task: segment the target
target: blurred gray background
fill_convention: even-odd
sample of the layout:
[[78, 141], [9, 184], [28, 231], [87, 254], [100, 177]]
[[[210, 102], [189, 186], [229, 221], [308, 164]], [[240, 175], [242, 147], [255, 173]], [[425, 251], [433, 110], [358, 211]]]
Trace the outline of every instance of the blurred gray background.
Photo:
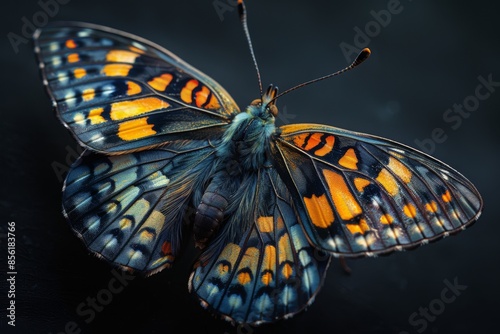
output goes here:
[[[36, 0], [2, 4], [0, 60], [2, 77], [0, 124], [1, 171], [0, 308], [0, 333], [101, 333], [176, 333], [180, 332], [214, 333], [479, 333], [497, 327], [499, 291], [499, 207], [496, 203], [499, 186], [499, 155], [498, 108], [500, 101], [498, 5], [491, 1], [464, 2], [419, 0], [385, 1], [247, 1], [249, 25], [265, 88], [270, 82], [284, 89], [304, 81], [330, 73], [347, 65], [351, 48], [369, 46], [373, 52], [371, 58], [356, 70], [294, 92], [280, 99], [281, 123], [302, 122], [322, 123], [390, 138], [426, 151], [460, 171], [476, 185], [485, 200], [484, 212], [478, 223], [460, 234], [414, 250], [383, 257], [347, 261], [353, 273], [347, 276], [335, 260], [329, 271], [323, 288], [310, 308], [294, 318], [259, 328], [236, 328], [209, 315], [186, 290], [192, 258], [188, 254], [174, 270], [145, 279], [134, 279], [89, 321], [77, 313], [78, 307], [107, 287], [113, 275], [108, 265], [90, 256], [69, 229], [61, 213], [61, 183], [52, 166], [55, 162], [64, 166], [72, 161], [77, 144], [56, 118], [41, 82], [31, 44], [23, 36], [24, 21], [43, 20], [43, 6]], [[50, 20], [78, 20], [111, 26], [149, 39], [165, 47], [222, 84], [242, 108], [259, 95], [256, 77], [233, 0], [135, 1], [105, 2], [93, 0], [61, 0], [57, 9], [53, 5]], [[17, 308], [16, 328], [9, 327], [4, 313], [7, 303], [5, 286], [6, 257], [5, 228], [8, 221], [16, 221], [17, 261], [16, 302]], [[453, 282], [461, 286], [452, 302], [443, 302], [442, 292]], [[454, 105], [466, 103], [470, 111], [461, 115], [453, 112]], [[15, 34], [20, 38], [15, 48], [10, 40]], [[489, 90], [478, 87], [490, 79]]]

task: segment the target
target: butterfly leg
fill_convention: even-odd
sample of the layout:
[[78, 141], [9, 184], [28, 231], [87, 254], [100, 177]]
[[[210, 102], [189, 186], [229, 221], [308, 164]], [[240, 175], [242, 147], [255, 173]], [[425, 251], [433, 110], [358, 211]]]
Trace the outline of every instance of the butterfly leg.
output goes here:
[[350, 275], [352, 271], [350, 267], [348, 265], [346, 260], [344, 256], [340, 256], [339, 259], [340, 264], [342, 268], [346, 274]]

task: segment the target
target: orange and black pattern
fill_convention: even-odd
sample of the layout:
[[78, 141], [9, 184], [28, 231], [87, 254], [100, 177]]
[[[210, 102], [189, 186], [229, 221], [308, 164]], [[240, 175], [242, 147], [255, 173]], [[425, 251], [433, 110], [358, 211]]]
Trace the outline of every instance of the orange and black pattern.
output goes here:
[[[293, 210], [292, 199], [281, 179], [274, 169], [266, 168], [255, 178], [254, 194], [249, 196], [251, 203], [258, 203], [250, 213], [252, 223], [239, 240], [232, 240], [207, 261], [201, 260], [192, 274], [188, 286], [202, 301], [203, 306], [221, 313], [228, 320], [256, 324], [271, 322], [298, 313], [312, 303], [322, 284], [331, 256], [318, 250], [310, 244]], [[241, 207], [232, 217], [237, 217], [248, 214], [245, 207]], [[230, 220], [226, 226], [227, 229], [239, 222]]]
[[192, 235], [195, 243], [202, 251], [189, 280], [189, 288], [199, 299], [204, 307], [232, 322], [257, 325], [291, 317], [311, 304], [320, 288], [332, 256], [358, 257], [371, 256], [414, 247], [460, 231], [476, 221], [482, 211], [482, 199], [472, 183], [449, 166], [423, 153], [387, 139], [316, 124], [275, 125], [277, 88], [272, 85], [242, 112], [226, 91], [212, 79], [190, 66], [168, 51], [142, 38], [109, 28], [83, 23], [55, 23], [35, 32], [35, 48], [44, 83], [59, 118], [86, 150], [70, 169], [63, 188], [63, 212], [73, 230], [92, 253], [123, 269], [149, 275], [172, 266], [186, 237]]
[[73, 24], [60, 26], [56, 24], [39, 31], [35, 37], [35, 47], [46, 86], [53, 100], [59, 117], [69, 128], [82, 145], [99, 152], [121, 153], [160, 145], [164, 142], [179, 139], [205, 139], [218, 133], [206, 129], [219, 128], [227, 124], [231, 114], [240, 111], [224, 89], [212, 80], [167, 51], [145, 40], [111, 29], [85, 24]]
[[445, 164], [403, 145], [384, 139], [321, 125], [299, 124], [281, 127], [282, 132], [274, 147], [278, 170], [293, 194], [304, 226], [310, 239], [323, 250], [348, 257], [374, 255], [416, 246], [456, 232], [463, 229], [476, 220], [481, 208], [481, 198], [472, 184], [460, 174]]

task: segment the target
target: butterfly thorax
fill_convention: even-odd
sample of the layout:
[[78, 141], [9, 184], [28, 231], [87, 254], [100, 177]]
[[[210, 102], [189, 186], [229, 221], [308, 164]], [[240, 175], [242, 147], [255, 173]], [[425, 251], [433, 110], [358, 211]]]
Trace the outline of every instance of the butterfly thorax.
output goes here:
[[219, 145], [216, 150], [220, 162], [233, 164], [236, 170], [231, 172], [247, 172], [256, 171], [264, 165], [269, 155], [270, 141], [276, 129], [275, 124], [275, 118], [277, 111], [274, 101], [278, 91], [277, 87], [270, 85], [261, 99], [257, 99], [251, 102], [244, 112], [240, 113], [235, 116], [226, 130]]
[[246, 111], [236, 115], [224, 134], [219, 146], [217, 148], [217, 155], [221, 162], [231, 164], [231, 173], [238, 173], [257, 170], [264, 165], [269, 152], [269, 144], [271, 137], [275, 131], [274, 116], [267, 112], [260, 106], [250, 105]]

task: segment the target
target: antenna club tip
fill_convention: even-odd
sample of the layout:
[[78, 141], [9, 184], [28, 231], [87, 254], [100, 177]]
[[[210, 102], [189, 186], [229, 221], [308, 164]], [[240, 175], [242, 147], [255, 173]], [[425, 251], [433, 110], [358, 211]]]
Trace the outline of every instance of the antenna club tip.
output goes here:
[[358, 55], [353, 63], [353, 65], [358, 65], [365, 61], [371, 54], [371, 50], [368, 48], [364, 48]]

